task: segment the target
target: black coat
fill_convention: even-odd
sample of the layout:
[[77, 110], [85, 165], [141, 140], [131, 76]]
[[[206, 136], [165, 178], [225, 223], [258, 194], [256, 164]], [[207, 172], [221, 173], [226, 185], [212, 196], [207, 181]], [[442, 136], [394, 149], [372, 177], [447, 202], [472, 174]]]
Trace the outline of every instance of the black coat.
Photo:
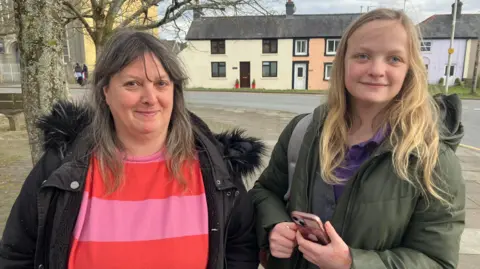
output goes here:
[[[86, 141], [81, 133], [87, 131], [91, 118], [91, 113], [87, 108], [69, 103], [60, 103], [55, 105], [51, 114], [40, 119], [39, 126], [43, 130], [45, 139], [44, 146], [45, 152], [40, 161], [36, 164], [26, 180], [8, 218], [0, 246], [0, 269], [38, 268], [43, 269], [67, 269], [73, 231], [80, 208], [90, 156], [91, 144]], [[203, 176], [209, 214], [209, 250], [208, 269], [258, 269], [258, 252], [254, 225], [255, 221], [253, 205], [246, 192], [242, 177], [254, 172], [260, 165], [265, 146], [257, 139], [244, 136], [241, 129], [216, 135], [212, 134], [204, 122], [192, 113], [191, 117], [194, 128], [196, 144]]]

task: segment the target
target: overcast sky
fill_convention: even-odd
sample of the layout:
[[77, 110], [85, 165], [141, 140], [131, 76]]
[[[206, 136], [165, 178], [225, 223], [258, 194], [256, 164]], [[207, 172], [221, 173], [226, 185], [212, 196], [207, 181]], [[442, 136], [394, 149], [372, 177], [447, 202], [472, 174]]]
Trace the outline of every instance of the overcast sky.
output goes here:
[[[380, 7], [403, 9], [404, 5], [404, 0], [293, 0], [296, 6], [296, 14], [314, 14], [337, 13], [359, 13], [362, 9], [364, 13], [369, 9]], [[407, 13], [417, 24], [433, 14], [446, 14], [451, 13], [451, 6], [455, 0], [407, 0], [405, 3], [405, 9]], [[271, 12], [281, 14], [285, 14], [285, 4], [287, 0], [256, 0], [264, 5]], [[480, 14], [480, 0], [462, 0], [463, 4], [463, 13], [473, 13]], [[191, 14], [186, 14], [185, 19], [178, 21], [178, 26], [185, 31], [179, 35], [183, 37], [186, 31], [188, 31], [189, 21], [191, 21]], [[171, 39], [177, 36], [174, 32], [172, 27], [166, 27], [159, 36], [163, 39]], [[162, 14], [162, 7], [160, 7], [159, 13]]]

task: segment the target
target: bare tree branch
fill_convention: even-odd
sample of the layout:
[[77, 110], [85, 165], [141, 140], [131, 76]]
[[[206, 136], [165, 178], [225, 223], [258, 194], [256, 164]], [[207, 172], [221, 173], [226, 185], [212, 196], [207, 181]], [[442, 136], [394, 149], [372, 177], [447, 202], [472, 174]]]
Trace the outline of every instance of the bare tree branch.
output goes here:
[[[145, 13], [148, 12], [148, 9], [153, 6], [156, 5], [162, 1], [163, 0], [153, 0], [151, 1], [141, 1], [145, 3], [146, 4], [142, 4], [141, 7], [137, 10], [131, 15], [125, 19], [123, 21], [119, 26], [119, 28], [125, 27], [127, 26], [140, 15]], [[180, 4], [183, 4], [191, 2], [193, 0], [187, 0]], [[174, 5], [178, 5], [177, 0], [174, 0]]]
[[251, 0], [251, 2], [247, 2], [246, 5], [250, 6], [252, 8], [256, 11], [261, 14], [266, 15], [270, 14], [270, 12], [263, 7], [263, 6], [258, 3], [258, 0]]
[[186, 11], [198, 9], [219, 10], [224, 11], [226, 7], [233, 7], [244, 3], [244, 0], [232, 0], [216, 1], [212, 0], [207, 3], [201, 4], [190, 4], [193, 0], [187, 0], [179, 3], [174, 0], [174, 3], [167, 8], [164, 15], [162, 19], [154, 23], [145, 25], [141, 25], [133, 26], [132, 29], [142, 30], [146, 30], [159, 27], [175, 20], [182, 16]]
[[91, 5], [92, 9], [92, 10], [96, 10], [99, 6], [99, 3], [95, 0], [90, 0]]
[[[67, 1], [63, 1], [63, 4], [66, 6], [77, 15], [77, 18], [81, 21], [89, 35], [94, 39], [95, 37], [94, 33], [91, 26], [89, 24], [79, 11], [69, 2]], [[95, 0], [91, 0], [92, 2], [96, 2]]]
[[[106, 26], [112, 28], [116, 15], [118, 15], [118, 14], [126, 0], [115, 0], [110, 3], [110, 6], [107, 12], [106, 19]], [[103, 0], [99, 3], [103, 5]]]

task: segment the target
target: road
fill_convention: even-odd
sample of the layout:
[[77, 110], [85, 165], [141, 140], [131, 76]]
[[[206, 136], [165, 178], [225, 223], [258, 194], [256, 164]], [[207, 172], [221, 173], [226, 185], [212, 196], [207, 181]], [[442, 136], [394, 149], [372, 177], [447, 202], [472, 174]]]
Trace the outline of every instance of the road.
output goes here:
[[[318, 95], [277, 94], [240, 93], [224, 93], [202, 92], [186, 92], [187, 101], [197, 104], [203, 104], [223, 106], [230, 106], [252, 108], [272, 110], [279, 110], [296, 113], [306, 113], [310, 112], [323, 101], [325, 100], [326, 96]], [[480, 117], [480, 100], [462, 100], [462, 107], [463, 111], [462, 120], [465, 130], [465, 135], [462, 141], [462, 144], [475, 147], [480, 148]]]
[[[248, 93], [233, 93], [211, 92], [186, 92], [186, 98], [189, 103], [219, 106], [238, 107], [258, 109], [277, 110], [295, 113], [306, 113], [310, 112], [323, 101], [325, 100], [325, 96], [319, 95], [274, 94]], [[465, 135], [462, 141], [463, 144], [477, 148], [480, 148], [480, 100], [462, 100], [463, 109], [462, 120], [465, 130]], [[71, 89], [71, 93], [73, 97], [80, 98], [84, 95], [85, 90], [81, 89]], [[20, 92], [20, 88], [15, 87], [13, 88], [0, 88], [0, 92]]]

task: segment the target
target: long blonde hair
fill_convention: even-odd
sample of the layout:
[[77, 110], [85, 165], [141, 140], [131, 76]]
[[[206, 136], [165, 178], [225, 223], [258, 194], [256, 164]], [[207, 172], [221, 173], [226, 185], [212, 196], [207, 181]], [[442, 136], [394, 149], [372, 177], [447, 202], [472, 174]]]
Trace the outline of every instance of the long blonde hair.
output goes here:
[[[348, 149], [347, 143], [348, 131], [352, 124], [348, 104], [349, 102], [345, 84], [345, 69], [344, 65], [348, 39], [359, 27], [376, 20], [392, 20], [397, 21], [403, 25], [409, 37], [409, 68], [402, 87], [399, 93], [387, 106], [383, 112], [385, 116], [379, 127], [384, 128], [389, 127], [391, 131], [388, 142], [392, 145], [392, 160], [395, 171], [400, 178], [409, 182], [418, 187], [422, 194], [426, 196], [430, 195], [446, 203], [447, 201], [442, 194], [447, 194], [434, 179], [434, 169], [437, 164], [439, 146], [438, 109], [428, 91], [427, 74], [420, 52], [420, 36], [414, 23], [401, 11], [386, 9], [377, 9], [363, 15], [350, 25], [344, 34], [338, 48], [333, 67], [328, 98], [328, 114], [324, 122], [320, 143], [320, 164], [322, 177], [328, 184], [335, 184], [340, 181], [334, 174], [335, 169], [341, 166]], [[417, 157], [412, 161], [412, 155]]]

